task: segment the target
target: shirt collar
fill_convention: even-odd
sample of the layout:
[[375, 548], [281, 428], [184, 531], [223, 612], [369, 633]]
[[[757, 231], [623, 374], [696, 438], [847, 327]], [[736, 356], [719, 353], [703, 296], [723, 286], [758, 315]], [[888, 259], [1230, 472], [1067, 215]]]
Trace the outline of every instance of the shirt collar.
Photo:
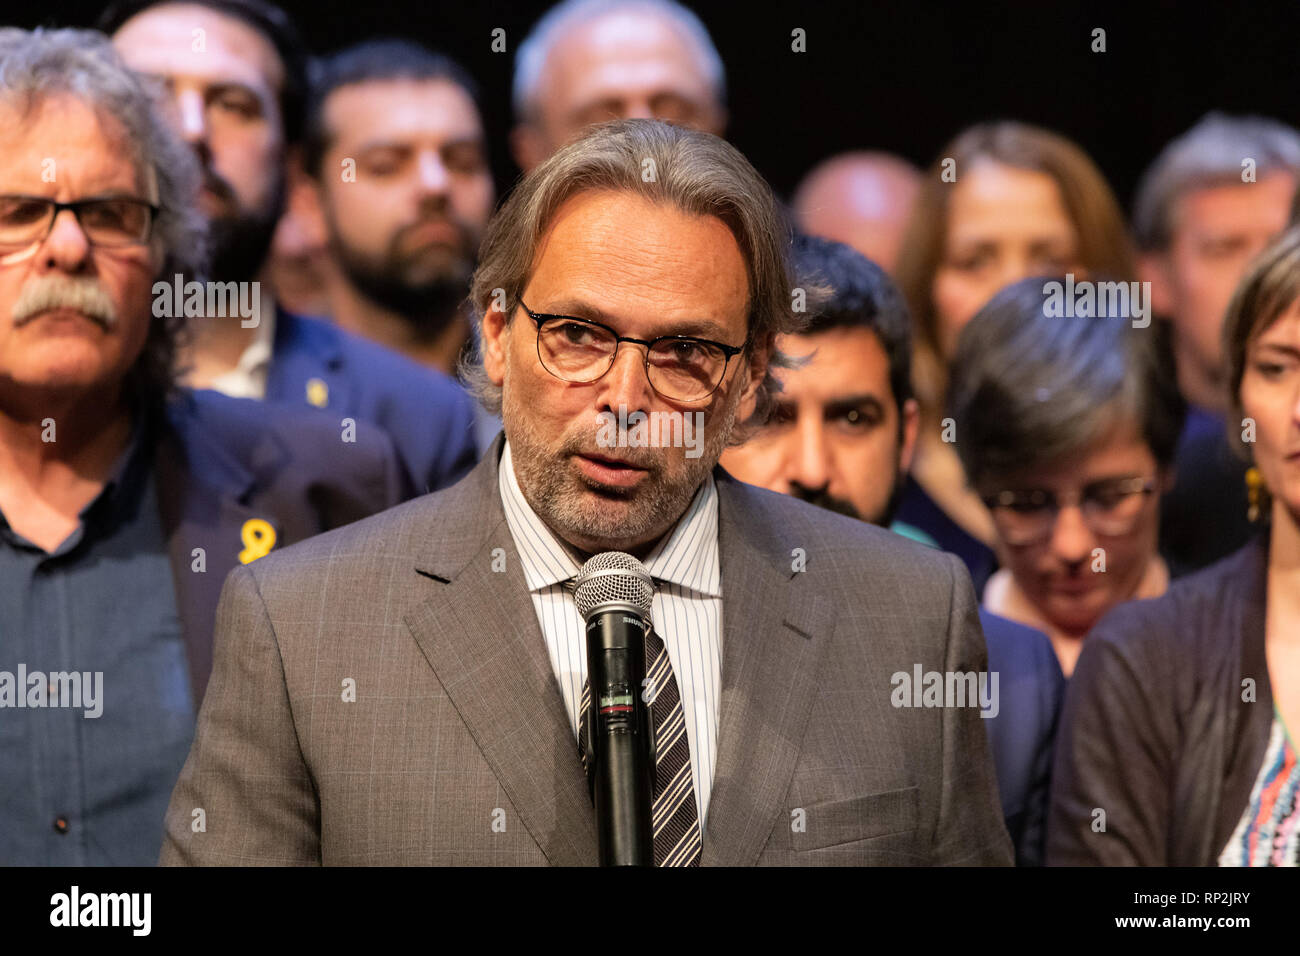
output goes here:
[[269, 294], [263, 294], [261, 300], [258, 316], [259, 320], [252, 339], [242, 352], [234, 368], [215, 379], [210, 387], [236, 397], [264, 398], [266, 373], [272, 360], [276, 319], [275, 305]]
[[[707, 597], [721, 598], [718, 546], [718, 501], [714, 479], [710, 473], [673, 529], [658, 542], [642, 563], [656, 581], [672, 583]], [[576, 577], [580, 566], [526, 501], [519, 487], [513, 466], [510, 444], [506, 440], [499, 465], [499, 487], [508, 526], [520, 555], [529, 592], [536, 592]]]

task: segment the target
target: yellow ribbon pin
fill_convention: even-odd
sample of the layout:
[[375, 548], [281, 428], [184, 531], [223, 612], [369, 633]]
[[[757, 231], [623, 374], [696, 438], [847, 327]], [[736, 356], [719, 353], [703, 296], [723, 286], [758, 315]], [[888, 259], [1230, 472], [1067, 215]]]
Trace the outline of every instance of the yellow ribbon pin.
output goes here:
[[326, 407], [328, 400], [328, 386], [321, 378], [312, 378], [307, 382], [306, 389], [306, 396], [308, 403], [314, 406], [322, 408]]
[[270, 552], [276, 543], [276, 531], [270, 523], [262, 519], [255, 518], [247, 520], [243, 525], [240, 534], [241, 540], [245, 547], [238, 555], [239, 561], [244, 565], [264, 556]]

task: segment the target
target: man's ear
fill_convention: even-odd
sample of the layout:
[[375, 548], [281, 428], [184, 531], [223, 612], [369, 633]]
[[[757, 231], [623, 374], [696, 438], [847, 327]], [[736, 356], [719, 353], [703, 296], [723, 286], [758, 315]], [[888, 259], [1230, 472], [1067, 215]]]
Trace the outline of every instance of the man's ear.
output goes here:
[[1137, 263], [1138, 273], [1140, 281], [1149, 282], [1151, 290], [1151, 307], [1153, 312], [1166, 318], [1172, 317], [1174, 308], [1172, 284], [1169, 275], [1169, 258], [1167, 253], [1140, 253]]
[[325, 184], [303, 166], [301, 151], [296, 148], [290, 152], [288, 164], [289, 175], [288, 180], [289, 194], [288, 211], [296, 221], [302, 233], [302, 241], [307, 248], [316, 249], [327, 246], [329, 238], [329, 229], [325, 209], [328, 202]]
[[509, 323], [506, 315], [494, 303], [488, 307], [483, 319], [481, 331], [484, 369], [490, 381], [498, 387], [503, 386], [509, 337]]
[[753, 344], [743, 373], [745, 380], [738, 408], [737, 422], [746, 422], [753, 415], [757, 405], [757, 393], [766, 376], [776, 336], [769, 334], [763, 339]]
[[304, 178], [297, 188], [294, 200], [294, 213], [299, 217], [304, 231], [314, 247], [323, 247], [329, 244], [329, 229], [325, 213], [326, 198], [323, 193], [323, 186], [314, 179]]
[[899, 469], [902, 474], [908, 474], [913, 460], [920, 419], [918, 402], [914, 399], [907, 399], [900, 410], [901, 420], [901, 441], [899, 453]]
[[1157, 483], [1161, 495], [1169, 494], [1173, 489], [1176, 483], [1177, 475], [1176, 465], [1172, 463], [1158, 470]]
[[511, 152], [517, 165], [526, 174], [546, 159], [549, 154], [544, 137], [536, 125], [530, 122], [519, 122], [511, 131], [509, 137]]

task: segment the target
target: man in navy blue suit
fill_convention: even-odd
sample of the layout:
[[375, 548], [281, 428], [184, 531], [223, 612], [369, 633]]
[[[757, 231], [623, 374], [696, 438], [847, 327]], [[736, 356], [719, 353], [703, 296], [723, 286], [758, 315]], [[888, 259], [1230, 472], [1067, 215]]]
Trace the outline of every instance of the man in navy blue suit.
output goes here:
[[391, 507], [409, 490], [406, 475], [386, 434], [362, 421], [338, 425], [319, 413], [174, 388], [176, 340], [184, 322], [157, 307], [156, 279], [199, 268], [206, 223], [189, 202], [200, 175], [192, 154], [151, 107], [150, 95], [97, 32], [0, 30], [0, 127], [8, 131], [0, 166], [0, 646], [0, 864], [152, 864], [158, 855], [167, 800], [189, 748], [212, 662], [212, 636], [217, 599], [227, 572], [292, 543]]
[[452, 378], [320, 320], [301, 316], [275, 305], [265, 286], [267, 256], [287, 195], [287, 151], [300, 137], [306, 91], [306, 53], [284, 11], [259, 0], [126, 0], [109, 8], [99, 22], [128, 65], [139, 72], [165, 81], [170, 94], [171, 121], [201, 161], [203, 176], [200, 204], [212, 227], [212, 278], [253, 288], [251, 316], [203, 315], [192, 322], [192, 344], [185, 354], [186, 383], [238, 396], [327, 409], [336, 424], [348, 418], [375, 423], [391, 437], [413, 490], [419, 494], [453, 483], [476, 461], [474, 404]]
[[[744, 444], [724, 452], [720, 463], [737, 478], [873, 523], [891, 526], [895, 531], [935, 547], [920, 531], [891, 521], [915, 443], [918, 416], [910, 385], [911, 323], [902, 296], [883, 270], [844, 244], [807, 236], [795, 237], [794, 263], [813, 318], [804, 334], [784, 337], [778, 347], [804, 364], [779, 373], [782, 385], [771, 421]], [[999, 674], [997, 704], [985, 714], [1005, 822], [1014, 842], [1018, 865], [1042, 865], [1048, 788], [1056, 720], [1065, 682], [1049, 640], [1043, 633], [981, 611], [990, 671]]]

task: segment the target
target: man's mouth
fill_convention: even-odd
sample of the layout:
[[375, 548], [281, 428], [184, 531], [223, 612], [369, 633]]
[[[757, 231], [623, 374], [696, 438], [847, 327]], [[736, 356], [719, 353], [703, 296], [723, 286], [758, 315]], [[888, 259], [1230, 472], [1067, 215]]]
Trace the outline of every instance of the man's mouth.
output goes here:
[[451, 222], [447, 220], [428, 220], [415, 225], [405, 230], [403, 239], [408, 246], [419, 247], [436, 244], [453, 245], [458, 245], [461, 238], [460, 230]]
[[41, 319], [45, 319], [47, 323], [62, 324], [80, 322], [88, 322], [105, 330], [109, 330], [110, 324], [108, 320], [100, 315], [87, 312], [68, 306], [53, 306], [34, 312], [29, 312], [14, 320], [14, 327], [19, 328]]
[[1084, 578], [1060, 578], [1049, 583], [1049, 589], [1062, 597], [1073, 599], [1092, 593], [1097, 588], [1097, 582]]
[[599, 484], [619, 488], [630, 488], [640, 483], [650, 470], [636, 465], [629, 461], [611, 456], [594, 454], [578, 454], [574, 456], [580, 470], [585, 477]]

